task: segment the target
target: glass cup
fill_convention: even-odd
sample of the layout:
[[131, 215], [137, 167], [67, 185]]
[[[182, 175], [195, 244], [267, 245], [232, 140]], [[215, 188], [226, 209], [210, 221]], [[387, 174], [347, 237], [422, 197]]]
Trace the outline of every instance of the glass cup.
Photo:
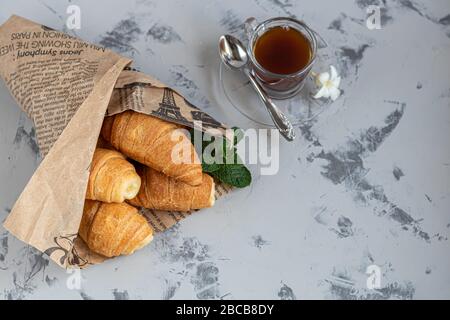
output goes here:
[[[308, 76], [315, 61], [317, 52], [317, 40], [314, 31], [308, 27], [305, 23], [292, 18], [277, 17], [258, 23], [255, 18], [246, 19], [245, 28], [249, 41], [247, 49], [250, 59], [252, 71], [269, 96], [275, 99], [286, 99], [295, 96], [302, 88]], [[265, 69], [257, 60], [254, 53], [255, 44], [262, 35], [273, 27], [286, 27], [293, 28], [301, 33], [309, 42], [311, 52], [310, 53], [311, 56], [308, 64], [301, 69], [291, 74], [277, 74]]]

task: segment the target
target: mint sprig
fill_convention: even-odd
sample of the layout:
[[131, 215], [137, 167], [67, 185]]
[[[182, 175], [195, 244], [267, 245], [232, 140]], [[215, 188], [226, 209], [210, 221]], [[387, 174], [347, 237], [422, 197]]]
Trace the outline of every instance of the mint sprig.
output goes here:
[[[233, 128], [234, 132], [233, 141], [229, 141], [227, 138], [208, 136], [208, 141], [204, 141], [203, 137], [208, 134], [201, 132], [202, 133], [197, 132], [193, 129], [190, 130], [192, 142], [194, 145], [194, 136], [200, 134], [202, 139], [201, 150], [196, 151], [203, 155], [203, 150], [209, 145], [216, 142], [216, 139], [220, 139], [222, 141], [217, 141], [221, 143], [222, 147], [220, 158], [222, 159], [221, 163], [207, 163], [202, 159], [202, 170], [220, 181], [232, 186], [239, 188], [243, 188], [248, 186], [251, 184], [252, 178], [251, 174], [247, 167], [242, 162], [237, 153], [236, 146], [243, 137], [244, 135], [241, 129], [237, 128]], [[232, 163], [227, 163], [230, 159], [233, 159]], [[212, 154], [213, 158], [216, 154]]]
[[225, 183], [238, 188], [242, 188], [246, 187], [250, 185], [252, 179], [250, 171], [242, 164], [225, 164], [221, 166], [220, 165], [220, 169], [211, 173], [212, 176]]

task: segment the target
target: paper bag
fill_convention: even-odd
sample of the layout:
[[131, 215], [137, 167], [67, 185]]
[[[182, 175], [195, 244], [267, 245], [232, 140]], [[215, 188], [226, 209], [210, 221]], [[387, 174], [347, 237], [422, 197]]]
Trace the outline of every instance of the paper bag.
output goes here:
[[[0, 75], [19, 105], [34, 122], [37, 140], [43, 160], [18, 199], [4, 224], [5, 228], [21, 240], [48, 254], [52, 260], [63, 267], [82, 267], [103, 261], [105, 258], [90, 251], [77, 234], [82, 215], [90, 165], [105, 114], [113, 115], [130, 109], [183, 125], [192, 127], [195, 120], [202, 121], [203, 128], [214, 128], [222, 132], [226, 127], [187, 101], [179, 94], [155, 79], [129, 67], [131, 60], [106, 49], [83, 41], [20, 17], [13, 16], [0, 27]], [[150, 210], [142, 210], [156, 232], [164, 231], [191, 213], [174, 213]], [[215, 195], [227, 193], [230, 189], [220, 184]]]

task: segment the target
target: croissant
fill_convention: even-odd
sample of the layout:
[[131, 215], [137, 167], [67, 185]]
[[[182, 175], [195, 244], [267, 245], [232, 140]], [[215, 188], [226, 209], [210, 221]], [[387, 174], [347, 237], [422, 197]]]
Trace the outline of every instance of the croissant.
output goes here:
[[86, 195], [86, 199], [103, 201], [109, 203], [114, 202], [118, 203], [123, 202], [127, 199], [134, 198], [138, 192], [141, 184], [141, 180], [133, 165], [127, 161], [123, 155], [117, 151], [99, 148], [97, 148], [94, 153], [88, 183]]
[[197, 186], [192, 186], [169, 177], [151, 168], [143, 166], [140, 166], [136, 169], [142, 180], [142, 185], [138, 194], [135, 198], [128, 201], [130, 204], [151, 209], [174, 211], [188, 211], [194, 209], [198, 209], [213, 206], [215, 201], [215, 184], [213, 179], [207, 174], [203, 174], [202, 183]]
[[153, 231], [144, 217], [138, 213], [137, 209], [125, 203], [103, 203], [98, 201], [86, 200], [83, 214], [79, 230], [79, 235], [91, 250], [106, 257], [112, 257], [122, 255], [128, 255], [148, 244], [153, 238]]
[[[116, 115], [105, 118], [102, 130], [102, 135], [104, 139], [111, 143], [113, 147], [123, 153], [128, 157], [176, 179], [191, 185], [199, 185], [202, 181], [202, 170], [201, 165], [193, 145], [186, 136], [182, 135], [179, 141], [172, 141], [172, 135], [176, 129], [182, 128], [177, 125], [154, 117], [129, 110]], [[178, 143], [181, 150], [190, 150], [189, 159], [181, 163], [172, 160], [172, 152]]]

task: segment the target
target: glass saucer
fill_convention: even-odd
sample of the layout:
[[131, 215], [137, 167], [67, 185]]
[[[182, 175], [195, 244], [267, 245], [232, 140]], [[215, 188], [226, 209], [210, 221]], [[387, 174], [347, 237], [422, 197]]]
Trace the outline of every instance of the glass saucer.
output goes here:
[[[243, 72], [229, 69], [221, 62], [219, 73], [219, 81], [222, 90], [226, 98], [233, 107], [241, 114], [250, 120], [262, 126], [270, 128], [275, 128], [268, 112]], [[294, 126], [302, 125], [309, 122], [323, 112], [330, 104], [329, 100], [321, 99], [317, 100], [312, 97], [318, 90], [312, 73], [329, 72], [330, 60], [329, 54], [323, 48], [320, 49], [311, 73], [305, 81], [304, 87], [297, 95], [291, 98], [283, 100], [273, 100], [275, 104], [280, 108], [289, 119]]]

